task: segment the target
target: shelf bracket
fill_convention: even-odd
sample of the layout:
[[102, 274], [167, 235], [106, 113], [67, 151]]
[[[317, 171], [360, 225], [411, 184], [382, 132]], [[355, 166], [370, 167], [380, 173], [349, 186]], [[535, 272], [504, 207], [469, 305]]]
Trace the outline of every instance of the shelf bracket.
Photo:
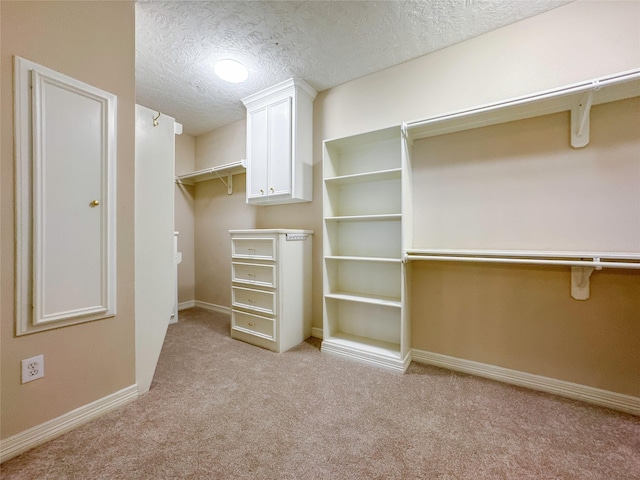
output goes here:
[[[590, 293], [590, 277], [594, 270], [601, 270], [603, 267], [591, 267], [571, 266], [571, 296], [577, 300], [585, 300], [589, 299]], [[594, 258], [593, 262], [599, 262], [601, 258]]]
[[581, 148], [586, 146], [590, 140], [590, 112], [593, 101], [593, 93], [600, 89], [597, 85], [594, 89], [582, 95], [576, 105], [571, 110], [571, 145], [575, 148]]
[[215, 171], [214, 172], [218, 178], [222, 181], [227, 188], [228, 195], [231, 195], [233, 192], [233, 179], [232, 174], [228, 174], [227, 177], [227, 181], [225, 181], [223, 177], [221, 177], [219, 173]]

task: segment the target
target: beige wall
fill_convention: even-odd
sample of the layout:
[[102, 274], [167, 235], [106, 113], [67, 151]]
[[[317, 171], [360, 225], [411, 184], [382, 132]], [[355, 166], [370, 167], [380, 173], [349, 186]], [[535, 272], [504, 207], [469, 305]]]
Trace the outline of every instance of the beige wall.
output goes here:
[[[231, 291], [230, 278], [230, 239], [228, 231], [232, 229], [271, 228], [297, 228], [314, 230], [315, 234], [313, 246], [314, 275], [313, 300], [314, 305], [322, 305], [321, 221], [322, 217], [321, 202], [317, 200], [313, 202], [265, 207], [246, 205], [246, 174], [233, 176], [233, 195], [228, 195], [226, 186], [219, 179], [196, 184], [195, 196], [196, 212], [195, 228], [196, 286], [196, 300], [218, 306], [229, 307]], [[242, 120], [196, 137], [196, 168], [200, 169], [232, 162], [245, 158], [246, 121]], [[314, 188], [316, 199], [321, 198], [321, 164], [316, 160], [314, 166]], [[314, 325], [322, 328], [322, 310], [314, 307]]]
[[[228, 229], [236, 228], [310, 228], [316, 232], [313, 251], [313, 326], [322, 328], [322, 183], [322, 140], [346, 136], [448, 112], [640, 67], [640, 2], [605, 2], [579, 1], [485, 35], [320, 93], [314, 103], [314, 202], [270, 207], [251, 207], [244, 204], [243, 176], [236, 176], [234, 194], [229, 197], [220, 181], [204, 182], [196, 187], [196, 299], [226, 307], [230, 305]], [[640, 395], [640, 366], [637, 359], [639, 314], [638, 295], [640, 274], [631, 272], [598, 272], [592, 280], [592, 299], [579, 303], [569, 296], [569, 271], [561, 269], [440, 265], [435, 268], [416, 263], [413, 276], [412, 337], [413, 347], [634, 395]], [[196, 139], [196, 165], [200, 168], [236, 160], [219, 154], [231, 150], [242, 156], [245, 147], [237, 123], [229, 131], [221, 129]], [[235, 139], [237, 145], [218, 143], [219, 138]], [[469, 299], [480, 302], [483, 308], [471, 309]]]
[[[227, 188], [222, 181], [218, 179], [197, 183], [195, 187], [195, 256], [197, 260], [195, 267], [196, 289], [196, 300], [218, 306], [229, 307], [230, 291], [230, 241], [228, 229], [255, 228], [257, 207], [245, 205], [246, 179], [245, 174], [233, 176], [233, 195], [228, 195]], [[235, 162], [245, 158], [245, 149], [246, 121], [240, 121], [196, 137], [196, 168], [200, 169]]]
[[[590, 142], [585, 149], [570, 148], [569, 114], [563, 113], [415, 141], [412, 161], [414, 184], [424, 186], [414, 191], [414, 248], [458, 248], [640, 252], [640, 97], [592, 107]], [[571, 275], [570, 268], [489, 266], [414, 262], [413, 267], [413, 348], [460, 357], [640, 397], [640, 271], [606, 269], [592, 273], [589, 300], [580, 302], [570, 296]], [[447, 230], [447, 236], [438, 231], [439, 221], [430, 222], [433, 205], [451, 215], [446, 221], [466, 218], [465, 222]], [[484, 189], [473, 183], [491, 184], [490, 172], [509, 188]], [[460, 188], [450, 193], [452, 184]], [[609, 205], [601, 211], [598, 205]]]
[[[194, 238], [195, 230], [194, 224], [195, 216], [195, 202], [194, 198], [195, 186], [180, 185], [176, 183], [175, 188], [175, 230], [179, 232], [178, 241], [178, 251], [182, 253], [182, 261], [178, 267], [178, 303], [187, 302], [195, 300], [195, 242]], [[195, 171], [195, 137], [184, 133], [176, 136], [175, 169], [175, 175], [181, 175]]]
[[[132, 2], [21, 2], [1, 1], [1, 15], [1, 176], [1, 308], [1, 438], [6, 438], [125, 388], [135, 383], [135, 352], [133, 280], [134, 212], [132, 207], [134, 196], [135, 71], [134, 7]], [[117, 231], [117, 317], [33, 334], [16, 338], [14, 334], [14, 224], [12, 85], [12, 55], [18, 55], [115, 94], [118, 98]], [[45, 377], [25, 385], [20, 385], [20, 359], [44, 353]]]

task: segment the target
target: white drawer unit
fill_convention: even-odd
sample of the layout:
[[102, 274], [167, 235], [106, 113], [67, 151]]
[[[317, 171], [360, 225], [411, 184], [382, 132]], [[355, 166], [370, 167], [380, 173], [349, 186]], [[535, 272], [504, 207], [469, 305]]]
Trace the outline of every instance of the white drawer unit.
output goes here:
[[253, 285], [257, 285], [275, 288], [276, 285], [275, 264], [258, 264], [250, 263], [232, 262], [232, 282]]
[[232, 289], [232, 308], [231, 337], [280, 353], [289, 349], [311, 336], [311, 263], [312, 231], [306, 230], [274, 229], [259, 229], [257, 230], [230, 230], [232, 253], [231, 271]]
[[233, 286], [232, 289], [232, 306], [235, 307], [253, 310], [272, 315], [275, 314], [276, 307], [275, 302], [276, 298], [276, 294], [275, 290], [261, 290], [249, 288], [244, 288]]
[[255, 238], [249, 237], [232, 238], [232, 258], [236, 259], [240, 258], [245, 259], [276, 260], [275, 251], [276, 251], [275, 244], [276, 238], [270, 237], [262, 237], [256, 236]]
[[237, 310], [232, 310], [232, 331], [240, 332], [249, 335], [265, 339], [269, 341], [275, 342], [275, 324], [274, 319], [247, 313]]

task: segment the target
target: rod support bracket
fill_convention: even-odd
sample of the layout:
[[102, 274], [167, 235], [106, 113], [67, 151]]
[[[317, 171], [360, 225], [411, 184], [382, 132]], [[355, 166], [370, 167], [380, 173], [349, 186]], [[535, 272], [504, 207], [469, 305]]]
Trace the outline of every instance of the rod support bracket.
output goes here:
[[[601, 267], [591, 267], [571, 266], [571, 296], [577, 300], [585, 300], [589, 299], [590, 293], [590, 279], [591, 275], [596, 268], [601, 269]], [[594, 259], [594, 261], [599, 261], [599, 259]]]
[[571, 146], [575, 148], [581, 148], [587, 146], [590, 140], [590, 112], [593, 102], [593, 96], [594, 92], [600, 89], [596, 81], [593, 89], [583, 94], [578, 100], [576, 104], [571, 110]]

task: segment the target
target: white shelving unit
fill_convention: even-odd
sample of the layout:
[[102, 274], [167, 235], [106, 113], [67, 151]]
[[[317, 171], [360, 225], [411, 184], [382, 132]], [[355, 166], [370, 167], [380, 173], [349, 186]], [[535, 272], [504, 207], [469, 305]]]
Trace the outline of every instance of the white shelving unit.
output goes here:
[[207, 168], [183, 175], [176, 176], [176, 182], [180, 184], [189, 185], [194, 185], [199, 182], [215, 179], [220, 179], [227, 186], [228, 194], [231, 194], [233, 189], [232, 177], [233, 175], [245, 173], [246, 169], [246, 160], [243, 159], [239, 161], [230, 163], [215, 167]]
[[324, 142], [324, 317], [322, 351], [367, 362], [393, 370], [404, 372], [410, 362], [409, 325], [406, 305], [405, 266], [402, 261], [403, 239], [403, 214], [406, 210], [407, 198], [403, 193], [403, 177], [406, 173], [403, 143], [400, 126], [347, 138]]

